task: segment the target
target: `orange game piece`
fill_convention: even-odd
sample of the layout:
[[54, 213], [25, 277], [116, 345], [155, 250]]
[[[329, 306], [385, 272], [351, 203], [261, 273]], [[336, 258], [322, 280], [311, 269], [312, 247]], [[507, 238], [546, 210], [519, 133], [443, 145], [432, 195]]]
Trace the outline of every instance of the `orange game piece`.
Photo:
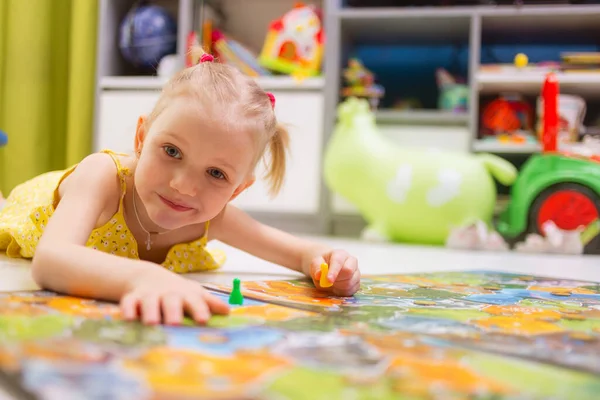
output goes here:
[[334, 284], [327, 279], [328, 270], [328, 266], [326, 263], [322, 263], [320, 269], [321, 267], [320, 286], [323, 287], [330, 287]]

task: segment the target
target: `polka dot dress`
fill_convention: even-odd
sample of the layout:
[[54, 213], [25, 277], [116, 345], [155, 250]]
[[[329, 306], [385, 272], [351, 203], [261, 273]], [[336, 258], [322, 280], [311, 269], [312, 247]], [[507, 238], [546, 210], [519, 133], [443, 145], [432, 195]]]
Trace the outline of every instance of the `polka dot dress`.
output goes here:
[[[36, 177], [16, 187], [7, 198], [0, 213], [0, 251], [4, 251], [10, 257], [32, 258], [43, 231], [54, 211], [60, 183], [74, 170], [75, 166], [67, 170], [49, 172]], [[122, 166], [116, 154], [108, 150], [103, 150], [114, 160], [121, 183], [122, 192], [118, 210], [106, 224], [92, 231], [86, 245], [97, 250], [116, 255], [133, 259], [139, 259], [137, 242], [126, 224], [123, 212], [123, 201], [126, 190], [125, 178], [130, 172]], [[177, 244], [170, 249], [162, 266], [176, 273], [181, 273], [213, 270], [219, 268], [225, 261], [224, 253], [206, 248], [209, 222], [207, 222], [204, 236], [192, 242]]]

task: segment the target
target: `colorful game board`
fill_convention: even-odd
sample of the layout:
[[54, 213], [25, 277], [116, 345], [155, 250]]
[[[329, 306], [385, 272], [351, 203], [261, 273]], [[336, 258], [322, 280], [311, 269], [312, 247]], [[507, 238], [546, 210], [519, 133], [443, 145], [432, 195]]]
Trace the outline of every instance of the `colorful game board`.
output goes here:
[[[117, 305], [56, 295], [48, 292], [23, 292], [0, 294], [0, 367], [12, 385], [35, 397], [47, 399], [256, 399], [487, 399], [597, 399], [600, 392], [600, 284], [509, 274], [472, 271], [464, 272], [364, 277], [361, 291], [352, 298], [326, 297], [304, 281], [243, 282], [244, 305], [233, 307], [230, 317], [213, 317], [206, 326], [150, 327], [121, 320]], [[227, 300], [228, 286], [209, 286]]]

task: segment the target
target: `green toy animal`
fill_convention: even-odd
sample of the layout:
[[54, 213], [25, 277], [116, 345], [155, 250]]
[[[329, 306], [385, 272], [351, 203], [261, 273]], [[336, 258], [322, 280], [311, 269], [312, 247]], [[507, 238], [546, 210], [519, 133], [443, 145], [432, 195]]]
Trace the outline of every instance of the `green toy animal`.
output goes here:
[[456, 80], [449, 72], [442, 68], [441, 68], [436, 71], [436, 76], [438, 87], [440, 92], [438, 100], [438, 109], [455, 112], [464, 112], [468, 111], [470, 90], [468, 85], [459, 83]]
[[496, 188], [493, 178], [508, 186], [516, 179], [517, 169], [506, 160], [490, 154], [479, 155], [413, 148], [404, 148], [386, 138], [378, 131], [374, 117], [366, 100], [349, 98], [338, 106], [338, 123], [327, 146], [324, 162], [324, 179], [329, 188], [343, 197], [357, 208], [369, 225], [369, 229], [392, 241], [440, 245], [444, 243], [451, 229], [471, 224], [477, 221], [491, 222], [496, 199]]

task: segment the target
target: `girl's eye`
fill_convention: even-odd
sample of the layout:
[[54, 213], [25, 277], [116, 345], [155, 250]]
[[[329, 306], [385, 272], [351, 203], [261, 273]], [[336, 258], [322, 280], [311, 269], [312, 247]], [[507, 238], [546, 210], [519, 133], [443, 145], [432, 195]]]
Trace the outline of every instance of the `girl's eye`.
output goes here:
[[180, 159], [181, 158], [181, 154], [179, 150], [175, 147], [171, 146], [166, 145], [168, 146], [164, 146], [163, 148], [166, 154], [171, 157], [174, 158]]
[[216, 169], [209, 169], [208, 172], [210, 176], [216, 179], [225, 179], [225, 176], [220, 170]]

